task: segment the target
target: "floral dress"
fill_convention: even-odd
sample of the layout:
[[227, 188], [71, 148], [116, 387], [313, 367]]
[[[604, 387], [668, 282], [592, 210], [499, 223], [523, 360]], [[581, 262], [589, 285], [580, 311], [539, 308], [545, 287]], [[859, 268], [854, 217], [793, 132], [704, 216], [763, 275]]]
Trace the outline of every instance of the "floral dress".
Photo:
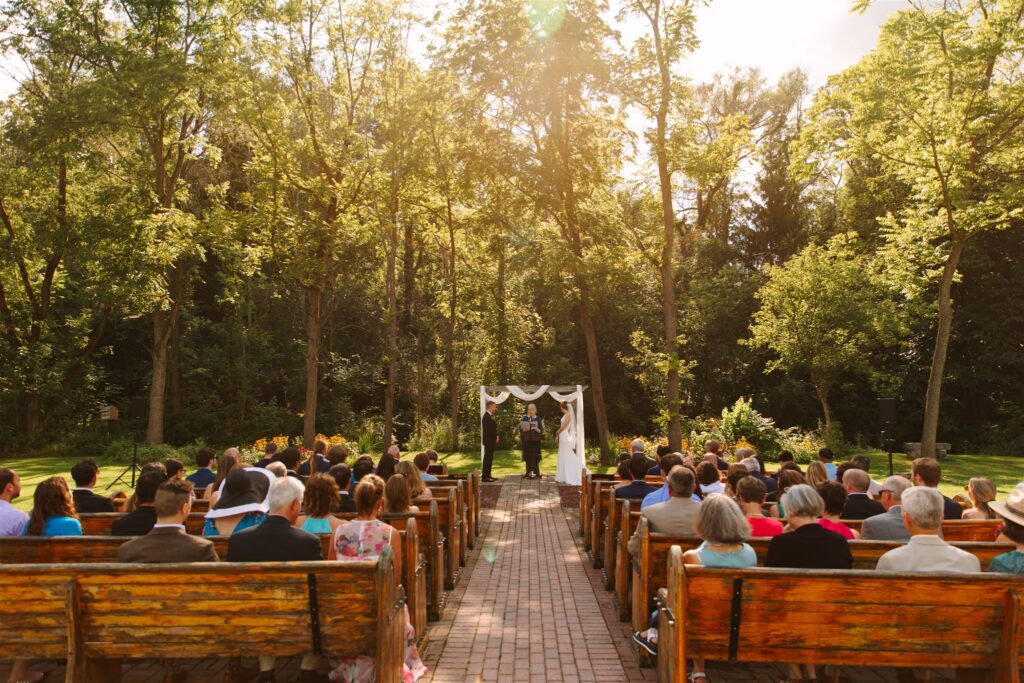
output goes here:
[[[337, 561], [358, 561], [378, 559], [384, 548], [389, 546], [393, 527], [379, 520], [354, 520], [336, 529], [333, 541]], [[365, 656], [343, 658], [330, 673], [330, 680], [335, 682], [354, 683], [372, 683], [375, 679], [375, 659]], [[409, 618], [407, 606], [405, 612], [405, 643], [403, 677], [403, 683], [412, 683], [422, 677], [428, 670], [422, 662], [416, 643], [416, 635]]]

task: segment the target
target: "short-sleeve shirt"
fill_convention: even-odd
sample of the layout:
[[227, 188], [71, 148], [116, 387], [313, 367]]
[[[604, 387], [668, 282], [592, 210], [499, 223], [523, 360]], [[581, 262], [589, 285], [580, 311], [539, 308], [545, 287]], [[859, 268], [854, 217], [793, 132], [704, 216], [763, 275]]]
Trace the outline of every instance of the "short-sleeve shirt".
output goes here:
[[29, 516], [24, 512], [13, 507], [10, 503], [5, 500], [0, 500], [0, 536], [22, 536], [29, 521]]

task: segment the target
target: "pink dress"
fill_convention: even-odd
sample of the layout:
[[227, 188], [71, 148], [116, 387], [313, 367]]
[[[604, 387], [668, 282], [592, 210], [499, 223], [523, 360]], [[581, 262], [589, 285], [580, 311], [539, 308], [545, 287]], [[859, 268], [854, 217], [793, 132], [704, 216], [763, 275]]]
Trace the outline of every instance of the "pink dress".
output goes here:
[[751, 526], [751, 537], [774, 537], [783, 534], [783, 525], [776, 519], [764, 517], [746, 517]]
[[850, 540], [854, 540], [854, 534], [843, 522], [833, 522], [824, 518], [818, 520], [819, 525], [826, 529], [839, 534]]
[[[379, 520], [354, 520], [337, 528], [333, 540], [337, 561], [347, 561], [374, 560], [378, 559], [384, 548], [389, 546], [393, 527]], [[365, 656], [344, 658], [335, 664], [329, 676], [330, 681], [348, 683], [373, 683], [376, 679], [374, 658]], [[427, 671], [427, 667], [422, 663], [416, 643], [415, 631], [411, 625], [407, 607], [405, 607], [405, 645], [403, 675], [403, 683], [412, 683], [422, 677]]]

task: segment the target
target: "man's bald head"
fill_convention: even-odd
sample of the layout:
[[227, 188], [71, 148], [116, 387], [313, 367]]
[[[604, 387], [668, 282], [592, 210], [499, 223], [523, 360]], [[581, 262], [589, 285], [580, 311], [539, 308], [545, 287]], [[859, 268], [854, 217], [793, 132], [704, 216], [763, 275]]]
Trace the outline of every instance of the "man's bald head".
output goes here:
[[866, 493], [870, 486], [870, 476], [862, 470], [858, 469], [848, 469], [843, 475], [843, 483], [848, 492]]

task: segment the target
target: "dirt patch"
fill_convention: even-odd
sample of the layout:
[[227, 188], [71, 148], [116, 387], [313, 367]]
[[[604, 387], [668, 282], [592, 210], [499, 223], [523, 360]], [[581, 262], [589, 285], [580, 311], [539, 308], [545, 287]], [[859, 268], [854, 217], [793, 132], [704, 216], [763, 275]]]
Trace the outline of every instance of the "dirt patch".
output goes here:
[[489, 484], [481, 485], [481, 508], [488, 508], [492, 509], [496, 508], [496, 505], [501, 492], [502, 487], [502, 483]]
[[576, 486], [557, 484], [560, 498], [561, 507], [566, 508], [574, 509], [579, 507], [581, 487]]

